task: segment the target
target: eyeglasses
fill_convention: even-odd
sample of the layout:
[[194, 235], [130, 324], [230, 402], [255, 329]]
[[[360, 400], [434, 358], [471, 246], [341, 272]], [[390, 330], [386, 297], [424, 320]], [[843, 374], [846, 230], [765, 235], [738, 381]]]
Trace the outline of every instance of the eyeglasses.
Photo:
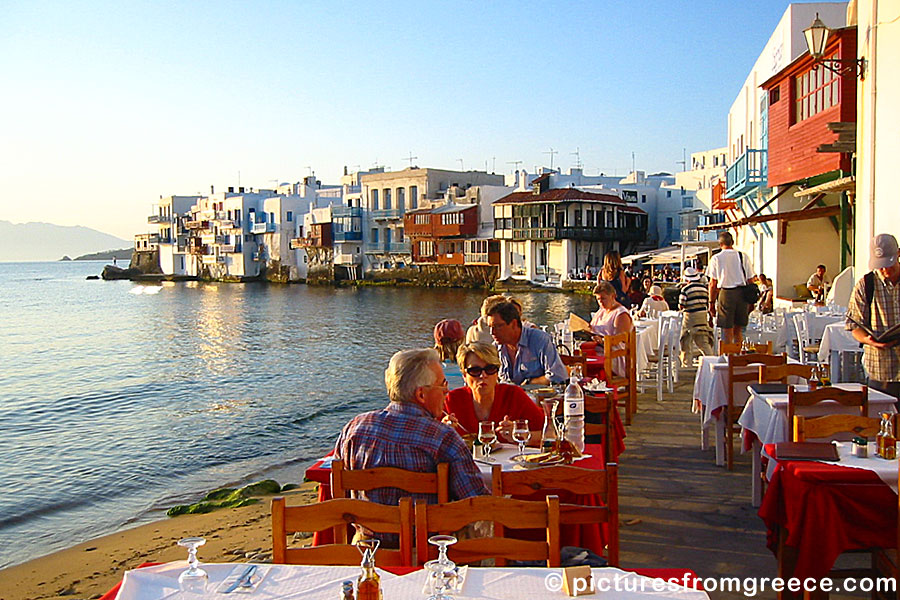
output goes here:
[[487, 375], [496, 375], [499, 371], [499, 367], [495, 365], [488, 365], [484, 367], [475, 366], [466, 368], [466, 373], [473, 377], [481, 377], [483, 373]]
[[440, 388], [449, 388], [449, 382], [445, 379], [444, 378], [441, 382], [437, 382], [434, 384], [428, 385], [422, 387], [431, 388], [435, 387]]

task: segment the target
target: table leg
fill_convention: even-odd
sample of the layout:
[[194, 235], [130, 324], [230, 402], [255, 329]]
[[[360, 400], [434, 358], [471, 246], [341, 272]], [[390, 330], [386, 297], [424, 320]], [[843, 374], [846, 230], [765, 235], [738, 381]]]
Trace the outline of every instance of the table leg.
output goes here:
[[715, 422], [715, 435], [716, 457], [716, 466], [725, 466], [725, 418], [717, 418]]
[[701, 411], [700, 418], [700, 436], [701, 450], [705, 451], [709, 449], [709, 429], [703, 422], [703, 416]]
[[835, 350], [831, 350], [830, 355], [830, 371], [832, 383], [838, 383], [843, 381], [841, 370], [841, 357], [839, 352]]
[[752, 466], [751, 499], [751, 505], [758, 508], [761, 504], [762, 491], [761, 472], [761, 445], [758, 439], [754, 439], [751, 450], [752, 454]]

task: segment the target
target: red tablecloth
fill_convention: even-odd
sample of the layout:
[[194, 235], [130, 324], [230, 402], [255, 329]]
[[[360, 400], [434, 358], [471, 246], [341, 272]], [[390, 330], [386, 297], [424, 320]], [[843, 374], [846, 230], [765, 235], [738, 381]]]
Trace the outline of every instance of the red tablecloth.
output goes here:
[[[606, 537], [602, 528], [598, 523], [573, 526], [566, 525], [561, 527], [560, 536], [562, 546], [575, 546], [589, 549], [599, 555], [603, 555]], [[318, 501], [323, 501], [331, 499], [330, 478], [330, 468], [323, 466], [322, 461], [318, 461], [306, 471], [306, 479], [319, 482]], [[577, 467], [590, 469], [602, 469], [605, 464], [603, 457], [603, 446], [588, 444], [584, 450], [592, 457], [576, 462]], [[555, 492], [560, 498], [560, 502], [593, 506], [602, 505], [598, 497], [594, 495], [579, 495], [563, 491]], [[333, 543], [333, 535], [331, 530], [314, 533], [313, 546]], [[542, 498], [548, 494], [546, 492], [517, 498], [529, 500]]]
[[[849, 550], [877, 547], [892, 548], [896, 545], [898, 497], [873, 471], [812, 461], [784, 461], [777, 464], [758, 513], [768, 528], [768, 547], [775, 553], [781, 527], [787, 531], [786, 545], [797, 549], [798, 557], [793, 576], [819, 578], [825, 577], [839, 555]], [[775, 456], [775, 445], [767, 444], [764, 450], [771, 456]]]

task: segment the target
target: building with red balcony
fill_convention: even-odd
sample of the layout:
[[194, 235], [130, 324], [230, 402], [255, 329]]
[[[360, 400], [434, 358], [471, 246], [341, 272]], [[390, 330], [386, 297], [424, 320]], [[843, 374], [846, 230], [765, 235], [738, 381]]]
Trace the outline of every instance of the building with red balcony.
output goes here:
[[422, 209], [407, 212], [404, 216], [404, 229], [411, 242], [412, 263], [419, 265], [431, 264], [444, 265], [499, 265], [499, 241], [478, 237], [480, 206], [475, 204], [464, 205], [448, 202], [447, 204], [429, 209]]

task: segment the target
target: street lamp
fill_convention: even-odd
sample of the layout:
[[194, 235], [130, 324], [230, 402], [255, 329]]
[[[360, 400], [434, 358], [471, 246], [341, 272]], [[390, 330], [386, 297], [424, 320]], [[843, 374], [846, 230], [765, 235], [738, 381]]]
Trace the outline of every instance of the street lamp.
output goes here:
[[814, 69], [820, 64], [830, 71], [840, 76], [853, 75], [864, 80], [866, 60], [862, 58], [856, 59], [829, 59], [823, 58], [830, 30], [823, 22], [816, 12], [816, 17], [810, 27], [803, 31], [809, 52], [814, 61]]

